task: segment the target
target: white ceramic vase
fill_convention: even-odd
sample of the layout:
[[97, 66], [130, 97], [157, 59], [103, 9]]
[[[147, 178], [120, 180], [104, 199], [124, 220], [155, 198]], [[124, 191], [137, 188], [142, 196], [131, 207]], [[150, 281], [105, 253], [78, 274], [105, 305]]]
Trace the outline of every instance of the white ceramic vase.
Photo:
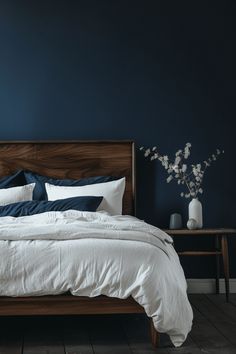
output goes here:
[[194, 219], [196, 222], [196, 228], [201, 229], [203, 226], [202, 207], [202, 205], [201, 203], [197, 198], [193, 198], [189, 204], [189, 219]]

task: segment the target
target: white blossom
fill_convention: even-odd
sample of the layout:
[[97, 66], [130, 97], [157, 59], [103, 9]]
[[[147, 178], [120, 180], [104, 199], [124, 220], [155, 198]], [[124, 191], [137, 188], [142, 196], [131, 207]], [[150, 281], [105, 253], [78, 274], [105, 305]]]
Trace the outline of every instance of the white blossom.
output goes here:
[[188, 158], [190, 155], [190, 150], [191, 144], [189, 143], [187, 143], [184, 149], [184, 158], [187, 159], [188, 159]]
[[179, 172], [179, 167], [176, 165], [173, 166], [173, 171], [175, 172]]
[[186, 144], [183, 150], [179, 149], [175, 154], [174, 160], [169, 159], [168, 155], [161, 155], [157, 150], [156, 146], [146, 149], [143, 146], [139, 149], [144, 152], [144, 156], [148, 158], [152, 161], [158, 159], [167, 172], [168, 176], [165, 181], [168, 183], [174, 179], [176, 180], [178, 185], [185, 185], [187, 188], [187, 193], [181, 192], [181, 197], [189, 198], [191, 197], [196, 198], [199, 193], [202, 194], [203, 190], [201, 186], [203, 182], [203, 178], [206, 170], [216, 160], [219, 155], [224, 153], [224, 150], [216, 149], [216, 153], [214, 153], [207, 159], [206, 159], [201, 163], [194, 164], [190, 164], [188, 169], [187, 163], [184, 163], [184, 159], [186, 160], [190, 155], [191, 142]]
[[180, 155], [182, 152], [181, 148], [180, 150], [177, 151], [175, 155], [176, 157]]
[[168, 177], [166, 180], [168, 184], [173, 178], [173, 176], [171, 175], [169, 176]]
[[188, 159], [189, 155], [190, 157], [190, 152], [187, 150], [185, 150], [184, 157], [186, 159]]
[[192, 171], [193, 171], [194, 176], [197, 176], [198, 174], [198, 172], [196, 168], [194, 167]]
[[199, 172], [201, 169], [201, 164], [197, 164], [196, 167]]
[[175, 159], [175, 165], [178, 165], [179, 164], [181, 160], [180, 156], [177, 156]]

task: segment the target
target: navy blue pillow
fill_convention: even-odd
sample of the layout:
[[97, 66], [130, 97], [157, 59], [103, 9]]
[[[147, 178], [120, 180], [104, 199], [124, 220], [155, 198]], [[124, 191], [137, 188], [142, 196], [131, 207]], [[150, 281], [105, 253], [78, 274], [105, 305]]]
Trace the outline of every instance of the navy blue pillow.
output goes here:
[[64, 186], [81, 186], [99, 183], [107, 182], [115, 180], [119, 178], [120, 177], [106, 176], [102, 176], [94, 177], [79, 179], [58, 179], [52, 178], [45, 176], [29, 171], [25, 171], [25, 178], [27, 182], [27, 184], [34, 183], [36, 184], [34, 190], [33, 195], [33, 199], [36, 200], [47, 200], [47, 195], [45, 187], [45, 183], [48, 183], [53, 185]]
[[79, 197], [75, 197], [63, 199], [52, 201], [28, 201], [9, 204], [4, 206], [0, 206], [0, 217], [6, 216], [10, 216], [17, 217], [30, 215], [37, 214], [50, 211], [60, 211], [73, 210], [88, 211], [95, 212], [102, 201], [103, 197], [87, 196], [83, 196]]
[[0, 189], [4, 188], [8, 188], [12, 187], [21, 186], [27, 184], [24, 172], [23, 170], [20, 170], [15, 173], [15, 174], [1, 178], [0, 181]]

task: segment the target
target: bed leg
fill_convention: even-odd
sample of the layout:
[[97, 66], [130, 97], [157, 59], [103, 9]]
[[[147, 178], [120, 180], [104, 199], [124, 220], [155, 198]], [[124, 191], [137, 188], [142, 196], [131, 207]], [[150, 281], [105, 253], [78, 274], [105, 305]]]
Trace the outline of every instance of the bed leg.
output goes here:
[[152, 344], [155, 348], [159, 346], [160, 339], [160, 335], [156, 330], [153, 324], [153, 320], [151, 318], [150, 320], [150, 326], [151, 342]]

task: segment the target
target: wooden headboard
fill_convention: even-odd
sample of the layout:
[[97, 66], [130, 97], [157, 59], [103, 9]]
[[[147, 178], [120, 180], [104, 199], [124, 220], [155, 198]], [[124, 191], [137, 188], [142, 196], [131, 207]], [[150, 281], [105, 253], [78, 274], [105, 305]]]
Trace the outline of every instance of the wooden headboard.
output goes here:
[[135, 170], [134, 143], [131, 141], [2, 141], [0, 144], [0, 178], [15, 172], [16, 170], [21, 169], [29, 170], [44, 175], [56, 178], [70, 178], [77, 179], [94, 176], [108, 175], [122, 177], [126, 177], [126, 187], [123, 202], [123, 214], [135, 215]]

